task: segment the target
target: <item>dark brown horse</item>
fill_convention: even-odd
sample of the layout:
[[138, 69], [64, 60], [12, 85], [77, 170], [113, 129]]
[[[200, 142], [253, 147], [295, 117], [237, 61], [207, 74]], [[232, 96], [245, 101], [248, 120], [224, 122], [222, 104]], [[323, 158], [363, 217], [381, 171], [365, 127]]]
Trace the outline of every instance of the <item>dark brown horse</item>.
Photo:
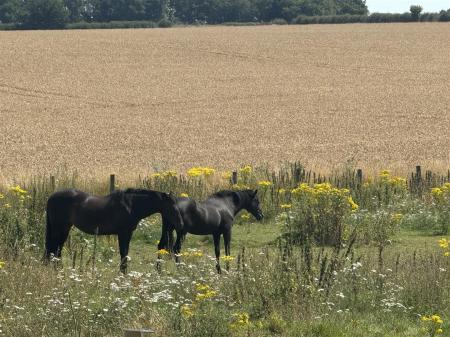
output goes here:
[[230, 255], [231, 232], [233, 223], [236, 216], [240, 211], [244, 209], [251, 213], [257, 220], [261, 220], [263, 215], [257, 195], [257, 190], [248, 190], [232, 191], [226, 190], [215, 193], [202, 203], [189, 198], [177, 198], [177, 205], [182, 217], [182, 227], [177, 228], [168, 223], [163, 220], [162, 235], [157, 249], [168, 249], [172, 250], [173, 232], [175, 230], [177, 234], [177, 239], [173, 248], [174, 254], [179, 254], [181, 249], [181, 245], [187, 233], [198, 235], [207, 235], [212, 234], [214, 242], [215, 252], [217, 262], [216, 267], [219, 274], [221, 270], [219, 259], [220, 257], [220, 238], [222, 234], [224, 238], [225, 252], [226, 257]]
[[96, 196], [74, 189], [70, 189], [56, 192], [51, 195], [47, 203], [47, 218], [45, 252], [45, 256], [48, 260], [52, 254], [59, 259], [64, 244], [73, 225], [85, 233], [99, 235], [118, 235], [119, 246], [121, 259], [120, 270], [126, 273], [129, 245], [132, 235], [140, 220], [155, 213], [161, 213], [164, 222], [170, 224], [176, 228], [180, 228], [182, 221], [175, 198], [166, 193], [142, 189], [136, 189], [118, 190], [106, 196]]

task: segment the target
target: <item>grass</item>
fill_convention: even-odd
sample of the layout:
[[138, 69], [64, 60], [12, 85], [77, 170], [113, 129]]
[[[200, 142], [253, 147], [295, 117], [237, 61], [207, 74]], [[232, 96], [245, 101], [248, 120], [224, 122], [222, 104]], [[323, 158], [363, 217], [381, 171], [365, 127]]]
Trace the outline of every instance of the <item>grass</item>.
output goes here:
[[[230, 336], [234, 337], [263, 336], [309, 337], [316, 336], [435, 336], [440, 328], [447, 334], [449, 327], [450, 261], [438, 243], [438, 238], [447, 238], [449, 187], [423, 186], [421, 195], [404, 180], [385, 171], [378, 176], [359, 182], [353, 173], [337, 173], [324, 179], [335, 181], [341, 188], [334, 188], [326, 183], [306, 185], [289, 173], [298, 163], [275, 173], [259, 168], [247, 168], [239, 172], [239, 186], [258, 187], [266, 220], [261, 223], [239, 216], [233, 228], [232, 260], [221, 264], [230, 268], [221, 275], [216, 274], [211, 238], [188, 235], [182, 250], [181, 264], [176, 264], [170, 256], [162, 257], [160, 270], [156, 268], [156, 242], [159, 238], [161, 225], [159, 216], [152, 216], [141, 223], [131, 242], [129, 273], [121, 276], [118, 271], [119, 259], [117, 239], [113, 237], [94, 238], [74, 229], [63, 253], [62, 265], [42, 265], [42, 255], [45, 202], [52, 189], [49, 178], [35, 177], [19, 187], [0, 185], [0, 281], [0, 305], [0, 336], [119, 336], [125, 327], [154, 329], [157, 336]], [[215, 190], [233, 186], [218, 173], [195, 176], [174, 176], [169, 171], [135, 182], [140, 186], [185, 193], [200, 199]], [[83, 186], [102, 195], [107, 192], [107, 182], [61, 174], [56, 180], [56, 187]], [[319, 244], [324, 230], [335, 234], [331, 246]], [[440, 315], [436, 321], [422, 321], [421, 316]], [[293, 205], [287, 211], [280, 208], [280, 202]], [[213, 172], [198, 168], [195, 172]], [[281, 196], [279, 188], [286, 188]]]
[[354, 161], [366, 171], [389, 167], [404, 174], [417, 164], [446, 171], [450, 165], [447, 149], [450, 145], [447, 124], [449, 97], [442, 88], [448, 85], [450, 52], [446, 38], [448, 23], [379, 25], [371, 24], [309, 26], [199, 27], [165, 29], [1, 32], [0, 89], [0, 133], [4, 136], [0, 146], [2, 180], [39, 174], [52, 174], [65, 165], [69, 171], [76, 169], [81, 175], [107, 179], [109, 173], [116, 173], [121, 180], [158, 169], [176, 168], [182, 171], [194, 163], [232, 170], [243, 163], [271, 163], [274, 167], [286, 160], [301, 160], [313, 168], [326, 171], [341, 165], [345, 160]]

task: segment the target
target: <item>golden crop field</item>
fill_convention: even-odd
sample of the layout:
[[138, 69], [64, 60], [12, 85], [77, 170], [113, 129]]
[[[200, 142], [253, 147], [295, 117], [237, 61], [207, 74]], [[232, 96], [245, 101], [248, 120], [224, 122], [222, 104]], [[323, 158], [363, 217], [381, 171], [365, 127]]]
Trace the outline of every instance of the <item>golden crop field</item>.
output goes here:
[[229, 169], [247, 163], [269, 163], [275, 166], [282, 161], [298, 160], [317, 168], [329, 168], [352, 159], [362, 168], [390, 168], [409, 169], [418, 164], [445, 169], [450, 166], [450, 24], [438, 23], [422, 24], [367, 24], [296, 26], [215, 27], [127, 30], [39, 31], [0, 32], [0, 175], [6, 178], [54, 171], [64, 166], [84, 174], [137, 174], [160, 168], [184, 168], [199, 164]]

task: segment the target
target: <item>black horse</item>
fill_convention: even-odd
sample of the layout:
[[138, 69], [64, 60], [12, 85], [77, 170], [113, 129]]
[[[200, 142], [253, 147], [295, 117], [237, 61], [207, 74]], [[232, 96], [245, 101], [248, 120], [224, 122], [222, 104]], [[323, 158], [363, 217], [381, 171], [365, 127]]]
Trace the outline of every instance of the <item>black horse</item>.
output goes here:
[[205, 235], [212, 234], [214, 242], [216, 259], [217, 261], [216, 267], [218, 272], [221, 273], [220, 260], [220, 235], [224, 236], [225, 252], [226, 256], [230, 255], [231, 230], [235, 217], [241, 210], [245, 209], [253, 215], [258, 220], [263, 219], [263, 214], [260, 208], [260, 203], [257, 197], [257, 190], [246, 190], [234, 191], [224, 190], [211, 195], [206, 201], [199, 203], [192, 199], [188, 198], [177, 198], [177, 205], [182, 217], [182, 227], [176, 228], [170, 223], [163, 220], [162, 235], [157, 249], [172, 249], [171, 244], [173, 241], [173, 231], [175, 230], [177, 234], [177, 238], [173, 250], [176, 255], [180, 253], [181, 249], [181, 245], [187, 233], [198, 235]]
[[176, 228], [180, 228], [182, 221], [175, 199], [170, 194], [149, 190], [132, 188], [124, 190], [118, 190], [106, 196], [96, 196], [74, 189], [65, 190], [56, 192], [49, 197], [47, 204], [47, 218], [45, 252], [45, 256], [47, 260], [53, 255], [59, 258], [64, 244], [73, 225], [85, 233], [99, 235], [118, 235], [119, 246], [121, 258], [120, 270], [126, 273], [127, 263], [127, 256], [132, 235], [140, 220], [154, 213], [161, 213], [164, 222]]

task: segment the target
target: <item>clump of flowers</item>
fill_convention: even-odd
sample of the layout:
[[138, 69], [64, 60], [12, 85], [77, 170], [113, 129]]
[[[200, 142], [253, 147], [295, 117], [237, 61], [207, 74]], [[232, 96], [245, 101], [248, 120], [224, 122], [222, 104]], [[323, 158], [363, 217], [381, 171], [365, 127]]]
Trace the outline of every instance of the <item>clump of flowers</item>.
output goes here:
[[245, 213], [241, 215], [241, 219], [244, 221], [246, 221], [250, 220], [250, 215], [247, 213]]
[[449, 247], [450, 241], [444, 238], [443, 238], [438, 241], [439, 243], [440, 248], [444, 251], [444, 256], [448, 257], [449, 255], [450, 257], [450, 252]]
[[232, 261], [235, 259], [234, 257], [227, 255], [221, 257], [222, 260], [227, 262]]
[[190, 196], [186, 193], [182, 193], [181, 192], [180, 197], [187, 198]]
[[249, 165], [247, 165], [239, 169], [239, 172], [242, 174], [247, 175], [251, 174], [253, 170], [251, 166]]
[[342, 241], [346, 225], [343, 219], [358, 209], [358, 206], [353, 200], [348, 189], [342, 188], [337, 188], [328, 183], [315, 184], [311, 186], [305, 183], [301, 183], [298, 187], [292, 190], [291, 194], [293, 198], [292, 214], [294, 218], [292, 225], [287, 223], [288, 229], [294, 237], [301, 237], [306, 223], [309, 227], [314, 229], [313, 235], [316, 241], [322, 244], [336, 244]]
[[450, 183], [445, 183], [444, 185], [440, 187], [436, 187], [431, 189], [431, 194], [435, 203], [441, 205], [450, 203]]
[[234, 320], [230, 325], [231, 328], [236, 329], [241, 328], [245, 328], [249, 326], [250, 324], [249, 314], [245, 312], [241, 312], [243, 313], [236, 313], [232, 316], [234, 316]]
[[259, 186], [264, 187], [268, 187], [272, 185], [272, 183], [271, 182], [266, 180], [261, 180], [263, 181], [259, 181], [258, 184]]
[[28, 192], [20, 187], [21, 186], [18, 185], [14, 186], [9, 189], [12, 193], [17, 195], [19, 196], [26, 195]]
[[162, 249], [158, 250], [158, 255], [167, 255], [171, 253], [167, 250], [165, 249]]
[[215, 169], [207, 167], [192, 167], [187, 171], [187, 175], [190, 177], [198, 177], [203, 176], [208, 177], [214, 174], [215, 173]]
[[323, 207], [325, 201], [325, 204], [339, 204], [342, 206], [348, 206], [352, 210], [357, 210], [359, 206], [354, 202], [352, 198], [349, 194], [349, 190], [345, 188], [341, 189], [333, 187], [331, 184], [327, 183], [315, 184], [312, 187], [305, 183], [302, 183], [296, 188], [291, 191], [292, 195], [298, 199], [306, 199], [312, 204], [321, 204]]
[[389, 170], [382, 170], [379, 175], [381, 182], [382, 185], [387, 185], [394, 188], [402, 189], [406, 190], [407, 186], [407, 182], [405, 178], [400, 177], [396, 176], [392, 176]]
[[287, 189], [282, 188], [279, 188], [277, 192], [280, 196], [281, 195], [285, 194], [286, 190]]
[[216, 296], [217, 292], [211, 289], [212, 288], [208, 285], [199, 283], [195, 285], [197, 286], [196, 287], [197, 293], [195, 298], [197, 302], [212, 298]]
[[425, 315], [420, 317], [423, 325], [424, 325], [424, 330], [432, 337], [443, 333], [443, 331], [442, 327], [443, 321], [439, 315], [435, 314], [434, 315], [428, 316]]

